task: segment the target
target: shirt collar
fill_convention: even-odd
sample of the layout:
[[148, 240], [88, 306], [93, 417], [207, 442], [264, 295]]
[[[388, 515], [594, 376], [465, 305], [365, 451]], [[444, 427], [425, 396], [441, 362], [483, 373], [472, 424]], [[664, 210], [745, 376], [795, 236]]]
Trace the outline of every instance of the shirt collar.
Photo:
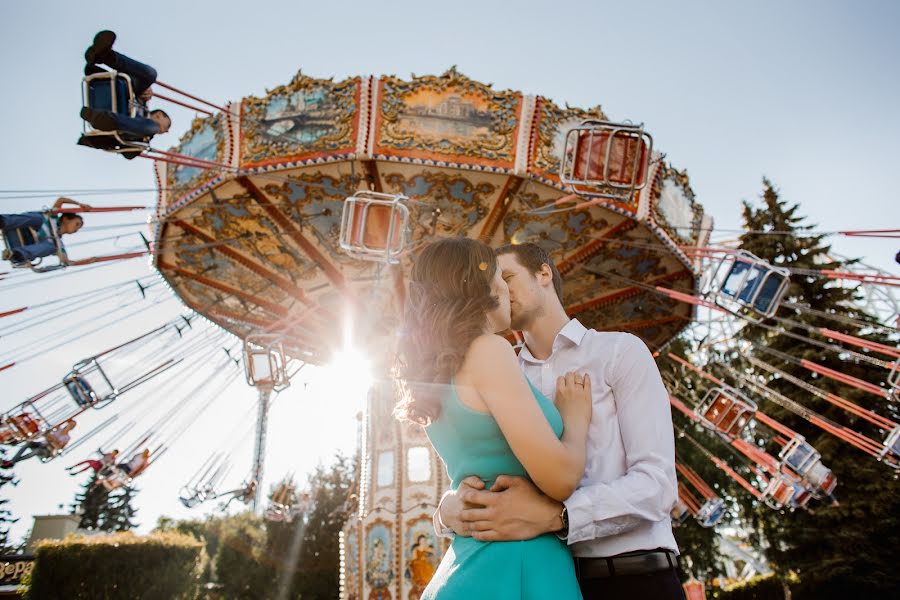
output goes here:
[[[559, 332], [554, 340], [551, 354], [557, 350], [559, 346], [561, 338], [565, 338], [575, 345], [580, 345], [588, 330], [576, 319], [572, 317], [563, 327]], [[541, 363], [546, 361], [537, 359], [532, 355], [527, 345], [523, 344], [519, 354], [520, 358], [529, 362], [536, 363]]]

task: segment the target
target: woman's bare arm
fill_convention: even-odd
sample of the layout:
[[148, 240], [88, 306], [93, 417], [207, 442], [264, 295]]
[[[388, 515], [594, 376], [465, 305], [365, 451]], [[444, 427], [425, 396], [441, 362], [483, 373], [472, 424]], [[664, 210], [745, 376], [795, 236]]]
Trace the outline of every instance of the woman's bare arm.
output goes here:
[[562, 439], [558, 439], [534, 398], [533, 393], [519, 367], [513, 349], [505, 339], [496, 335], [483, 335], [474, 341], [466, 357], [465, 370], [471, 382], [498, 424], [513, 452], [537, 486], [548, 496], [560, 501], [569, 497], [581, 479], [585, 464], [586, 439], [590, 415], [590, 390], [588, 386], [586, 398], [579, 398], [576, 402], [587, 403], [587, 413], [581, 408], [581, 417], [571, 411], [564, 417], [566, 425]]

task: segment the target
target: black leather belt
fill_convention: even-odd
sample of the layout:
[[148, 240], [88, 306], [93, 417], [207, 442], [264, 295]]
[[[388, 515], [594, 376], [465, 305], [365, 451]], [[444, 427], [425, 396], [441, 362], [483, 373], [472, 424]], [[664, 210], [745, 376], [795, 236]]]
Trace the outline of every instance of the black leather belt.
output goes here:
[[575, 558], [575, 565], [577, 577], [583, 580], [650, 573], [677, 568], [677, 557], [672, 551], [660, 549], [661, 550], [631, 552], [611, 557], [601, 558]]

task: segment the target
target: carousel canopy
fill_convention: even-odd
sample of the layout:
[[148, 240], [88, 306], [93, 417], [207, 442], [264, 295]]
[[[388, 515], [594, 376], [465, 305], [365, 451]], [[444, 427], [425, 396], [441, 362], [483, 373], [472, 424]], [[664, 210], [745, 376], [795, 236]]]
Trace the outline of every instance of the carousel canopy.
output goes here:
[[[569, 314], [593, 329], [631, 331], [654, 348], [666, 343], [691, 321], [693, 307], [654, 291], [658, 286], [693, 294], [700, 271], [678, 246], [703, 246], [712, 227], [689, 187], [687, 175], [667, 165], [659, 152], [650, 157], [645, 186], [616, 198], [600, 198], [577, 210], [572, 202], [544, 210], [573, 191], [559, 179], [567, 131], [589, 119], [607, 119], [600, 109], [561, 108], [547, 98], [494, 89], [451, 70], [440, 76], [413, 76], [409, 82], [392, 76], [352, 78], [338, 82], [298, 75], [286, 85], [228, 106], [228, 112], [196, 120], [177, 148], [179, 154], [198, 158], [198, 162], [157, 162], [159, 194], [154, 265], [188, 306], [241, 337], [262, 333], [282, 334], [287, 354], [313, 363], [322, 362], [343, 343], [350, 322], [356, 343], [376, 352], [390, 347], [404, 303], [404, 275], [417, 247], [436, 237], [466, 235], [492, 244], [535, 242], [549, 251], [564, 278], [564, 303]], [[361, 190], [406, 196], [408, 245], [393, 261], [363, 260], [341, 248], [342, 213], [346, 199]]]

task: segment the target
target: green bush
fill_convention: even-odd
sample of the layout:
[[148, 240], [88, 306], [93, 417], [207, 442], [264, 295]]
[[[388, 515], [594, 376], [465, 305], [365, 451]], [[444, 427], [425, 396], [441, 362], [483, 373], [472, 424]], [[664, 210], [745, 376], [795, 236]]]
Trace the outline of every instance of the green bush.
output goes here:
[[718, 600], [781, 600], [785, 598], [783, 581], [779, 578], [773, 575], [756, 577], [736, 585], [720, 592], [714, 597]]
[[167, 531], [141, 537], [130, 533], [96, 536], [70, 536], [64, 540], [40, 542], [35, 553], [35, 564], [25, 598], [29, 600], [108, 600], [131, 599], [154, 600], [191, 600], [198, 596], [199, 577], [207, 558], [203, 545], [191, 536]]

